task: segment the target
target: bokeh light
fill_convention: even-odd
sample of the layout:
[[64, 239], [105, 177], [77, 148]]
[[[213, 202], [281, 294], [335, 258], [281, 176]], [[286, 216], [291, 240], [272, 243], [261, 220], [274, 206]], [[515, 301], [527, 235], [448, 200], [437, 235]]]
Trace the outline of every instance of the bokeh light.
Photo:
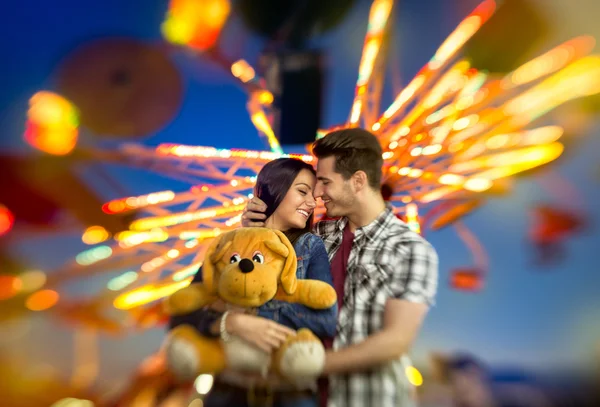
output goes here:
[[58, 301], [60, 297], [56, 291], [52, 290], [41, 290], [29, 296], [26, 301], [25, 304], [28, 309], [32, 311], [43, 311], [48, 309], [54, 306]]

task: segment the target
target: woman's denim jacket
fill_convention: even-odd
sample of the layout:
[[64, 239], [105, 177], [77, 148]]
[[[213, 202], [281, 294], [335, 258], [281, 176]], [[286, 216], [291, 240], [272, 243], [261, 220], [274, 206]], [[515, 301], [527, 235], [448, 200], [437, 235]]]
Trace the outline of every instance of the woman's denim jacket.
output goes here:
[[[337, 319], [337, 304], [326, 310], [315, 310], [299, 304], [289, 303], [277, 300], [273, 300], [258, 309], [258, 315], [275, 321], [293, 329], [307, 328], [320, 338], [334, 337], [336, 331]], [[327, 252], [321, 238], [311, 233], [306, 233], [299, 238], [294, 245], [298, 261], [296, 276], [300, 279], [313, 279], [323, 281], [332, 285], [332, 279]], [[204, 336], [213, 336], [210, 331], [211, 325], [222, 315], [218, 312], [205, 308], [186, 315], [172, 317], [169, 324], [169, 329], [182, 324], [188, 324], [196, 327]], [[202, 269], [200, 268], [192, 282], [202, 282]]]

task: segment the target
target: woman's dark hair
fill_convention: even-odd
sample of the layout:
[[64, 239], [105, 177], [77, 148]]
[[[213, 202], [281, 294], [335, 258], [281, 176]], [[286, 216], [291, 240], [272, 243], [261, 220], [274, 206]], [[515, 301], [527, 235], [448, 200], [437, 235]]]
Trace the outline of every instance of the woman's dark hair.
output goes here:
[[[316, 175], [314, 168], [309, 164], [301, 160], [292, 158], [281, 158], [269, 162], [262, 168], [258, 174], [254, 190], [254, 194], [266, 204], [267, 208], [265, 214], [268, 218], [273, 214], [282, 201], [298, 175], [304, 169], [309, 170], [312, 174]], [[311, 231], [313, 219], [312, 213], [303, 229], [291, 229], [284, 232], [292, 244], [302, 235]]]

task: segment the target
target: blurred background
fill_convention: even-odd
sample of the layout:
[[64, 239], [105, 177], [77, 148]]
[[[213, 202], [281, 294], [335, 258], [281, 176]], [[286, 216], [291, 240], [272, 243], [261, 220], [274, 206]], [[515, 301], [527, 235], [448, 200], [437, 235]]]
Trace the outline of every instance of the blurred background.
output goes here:
[[210, 387], [210, 377], [199, 378], [195, 386], [177, 386], [165, 372], [159, 349], [165, 333], [165, 317], [158, 306], [160, 300], [188, 283], [200, 264], [205, 246], [218, 233], [236, 227], [258, 170], [269, 160], [289, 153], [311, 162], [309, 143], [337, 126], [362, 126], [375, 132], [384, 147], [386, 195], [402, 218], [434, 244], [440, 256], [439, 296], [410, 355], [412, 366], [405, 372], [423, 406], [456, 405], [459, 389], [490, 389], [529, 405], [582, 405], [600, 378], [600, 275], [595, 255], [600, 248], [598, 202], [600, 198], [600, 120], [600, 59], [598, 51], [600, 5], [594, 0], [396, 0], [288, 1], [169, 0], [108, 0], [97, 2], [23, 0], [6, 4], [7, 17], [1, 26], [0, 165], [4, 174], [0, 194], [0, 393], [4, 406], [86, 405], [129, 406], [201, 406], [200, 395]]

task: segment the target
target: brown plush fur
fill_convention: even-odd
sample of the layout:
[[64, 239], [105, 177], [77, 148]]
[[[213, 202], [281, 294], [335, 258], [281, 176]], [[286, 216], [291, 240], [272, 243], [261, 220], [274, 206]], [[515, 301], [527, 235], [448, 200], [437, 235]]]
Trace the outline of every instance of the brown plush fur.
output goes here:
[[[314, 280], [296, 280], [297, 259], [293, 246], [282, 232], [265, 228], [241, 228], [216, 237], [206, 252], [203, 267], [203, 282], [193, 284], [175, 293], [164, 302], [165, 311], [171, 315], [186, 314], [210, 304], [219, 298], [234, 307], [248, 310], [260, 306], [273, 299], [299, 303], [315, 309], [327, 309], [336, 303], [336, 292], [329, 284]], [[201, 335], [192, 327], [184, 325], [171, 330], [167, 343], [183, 341], [199, 361], [192, 374], [217, 373], [226, 368], [229, 362], [235, 366], [235, 361], [228, 360], [224, 345], [220, 339], [207, 338]], [[270, 368], [279, 372], [283, 356], [292, 344], [300, 342], [306, 343], [320, 340], [309, 330], [301, 329], [295, 337], [291, 337], [272, 357]], [[243, 265], [253, 270], [243, 272]]]

